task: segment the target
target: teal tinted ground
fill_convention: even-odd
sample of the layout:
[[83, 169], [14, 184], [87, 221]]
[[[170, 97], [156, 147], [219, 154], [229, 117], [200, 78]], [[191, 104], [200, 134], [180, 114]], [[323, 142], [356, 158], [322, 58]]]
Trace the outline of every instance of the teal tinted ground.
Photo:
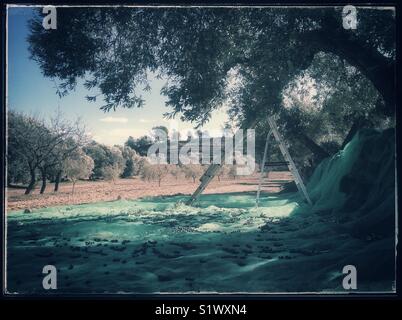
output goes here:
[[[358, 291], [393, 291], [395, 246], [395, 140], [394, 131], [363, 130], [339, 153], [323, 162], [315, 171], [307, 186], [314, 204], [311, 208], [296, 194], [263, 195], [259, 209], [255, 207], [255, 193], [203, 195], [194, 207], [184, 205], [187, 196], [159, 197], [37, 209], [28, 215], [19, 210], [7, 214], [7, 292], [12, 293], [43, 294], [134, 293], [166, 293], [235, 292], [258, 293], [293, 292], [344, 292], [342, 268], [346, 265], [355, 265], [358, 271]], [[49, 264], [56, 266], [58, 274], [58, 290], [45, 291], [42, 286], [42, 267]]]

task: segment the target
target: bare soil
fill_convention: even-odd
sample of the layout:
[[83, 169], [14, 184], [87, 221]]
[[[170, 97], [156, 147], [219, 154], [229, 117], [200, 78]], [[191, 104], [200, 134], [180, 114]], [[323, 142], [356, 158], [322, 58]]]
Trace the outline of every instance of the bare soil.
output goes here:
[[[195, 182], [181, 178], [167, 177], [162, 181], [160, 187], [156, 181], [145, 182], [137, 177], [134, 178], [120, 179], [114, 182], [102, 181], [80, 181], [76, 183], [74, 195], [72, 192], [72, 184], [68, 182], [61, 183], [58, 192], [53, 192], [54, 185], [49, 182], [46, 192], [40, 195], [38, 185], [31, 195], [24, 195], [24, 189], [14, 188], [6, 188], [7, 206], [7, 210], [18, 210], [30, 208], [37, 208], [50, 207], [60, 205], [64, 205], [88, 203], [103, 201], [111, 201], [121, 199], [135, 199], [152, 196], [186, 194], [191, 195], [199, 185], [199, 180]], [[239, 177], [235, 179], [230, 178], [214, 179], [204, 192], [205, 194], [256, 191], [259, 177], [257, 174], [251, 176], [243, 177]], [[266, 178], [262, 187], [262, 192], [279, 192], [282, 188], [283, 184], [292, 180], [292, 175], [288, 172], [274, 172], [269, 172], [268, 181]]]

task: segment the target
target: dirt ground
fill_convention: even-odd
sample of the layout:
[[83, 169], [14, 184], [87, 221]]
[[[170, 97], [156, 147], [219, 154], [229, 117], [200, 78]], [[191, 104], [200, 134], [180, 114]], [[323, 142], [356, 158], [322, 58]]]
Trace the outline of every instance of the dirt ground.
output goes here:
[[[76, 183], [74, 195], [72, 192], [72, 184], [68, 182], [61, 183], [58, 192], [53, 192], [54, 185], [49, 182], [46, 192], [40, 196], [38, 185], [31, 195], [24, 195], [24, 189], [11, 188], [7, 188], [7, 210], [14, 210], [49, 207], [60, 205], [78, 204], [102, 201], [111, 201], [119, 199], [135, 199], [150, 196], [185, 194], [190, 194], [195, 191], [199, 184], [198, 179], [194, 184], [191, 180], [169, 177], [163, 179], [159, 188], [157, 181], [146, 182], [136, 177], [135, 178], [121, 179], [115, 181], [115, 183], [103, 181], [80, 181]], [[257, 174], [252, 176], [233, 178], [224, 178], [220, 181], [216, 178], [213, 180], [204, 192], [208, 194], [217, 193], [226, 193], [237, 192], [256, 191], [259, 178]], [[268, 182], [266, 178], [262, 188], [262, 192], [277, 192], [281, 190], [283, 183], [293, 180], [289, 172], [269, 172]]]

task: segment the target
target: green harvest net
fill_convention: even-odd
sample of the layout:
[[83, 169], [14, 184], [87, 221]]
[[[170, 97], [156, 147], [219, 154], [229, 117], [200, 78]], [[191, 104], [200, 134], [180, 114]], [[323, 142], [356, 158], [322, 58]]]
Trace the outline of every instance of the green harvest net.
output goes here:
[[[19, 210], [7, 213], [7, 291], [11, 293], [57, 294], [64, 293], [144, 293], [169, 292], [177, 293], [222, 292], [268, 293], [283, 292], [325, 292], [342, 291], [342, 267], [350, 263], [359, 269], [359, 290], [391, 291], [394, 278], [395, 192], [395, 140], [394, 131], [361, 130], [342, 151], [325, 161], [316, 169], [307, 186], [314, 205], [310, 207], [304, 203], [298, 194], [262, 195], [259, 209], [255, 207], [255, 193], [203, 195], [195, 207], [183, 205], [188, 196], [159, 197], [37, 209], [28, 215]], [[58, 271], [58, 290], [45, 291], [42, 287], [42, 267], [47, 264], [55, 265]]]

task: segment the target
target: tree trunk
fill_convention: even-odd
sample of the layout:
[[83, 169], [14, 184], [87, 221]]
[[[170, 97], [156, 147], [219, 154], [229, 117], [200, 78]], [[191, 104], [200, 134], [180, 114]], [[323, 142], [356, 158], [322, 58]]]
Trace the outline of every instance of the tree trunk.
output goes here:
[[346, 145], [347, 143], [351, 141], [351, 140], [357, 132], [357, 131], [363, 127], [365, 122], [363, 119], [359, 118], [360, 119], [355, 120], [352, 125], [342, 144], [341, 149], [343, 149]]
[[40, 194], [43, 194], [45, 192], [47, 179], [46, 174], [46, 169], [42, 169], [41, 171], [42, 179], [42, 185], [40, 190]]
[[36, 181], [35, 169], [30, 169], [30, 176], [31, 176], [29, 185], [28, 186], [25, 191], [25, 193], [26, 195], [30, 194], [33, 189], [34, 189]]
[[57, 192], [58, 192], [60, 180], [61, 178], [62, 171], [60, 171], [62, 170], [58, 171], [56, 175], [55, 184], [54, 191]]
[[74, 195], [75, 185], [76, 181], [73, 181], [72, 186], [72, 195]]

